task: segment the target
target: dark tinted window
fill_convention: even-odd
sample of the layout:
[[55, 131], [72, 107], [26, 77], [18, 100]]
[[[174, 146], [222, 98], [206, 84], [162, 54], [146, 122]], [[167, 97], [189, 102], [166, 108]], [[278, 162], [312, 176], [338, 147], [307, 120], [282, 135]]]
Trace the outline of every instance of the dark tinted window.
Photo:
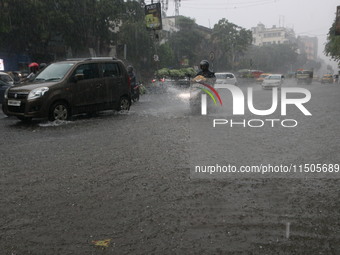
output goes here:
[[121, 73], [120, 74], [120, 69], [118, 64], [116, 63], [104, 63], [100, 66], [102, 66], [102, 70], [101, 71], [103, 75], [103, 77], [119, 77]]
[[13, 81], [9, 75], [4, 75], [0, 74], [0, 80], [4, 82], [8, 83]]
[[91, 63], [87, 64], [83, 64], [77, 67], [74, 74], [82, 74], [84, 75], [84, 79], [90, 79], [99, 78], [99, 76], [98, 65], [95, 63]]

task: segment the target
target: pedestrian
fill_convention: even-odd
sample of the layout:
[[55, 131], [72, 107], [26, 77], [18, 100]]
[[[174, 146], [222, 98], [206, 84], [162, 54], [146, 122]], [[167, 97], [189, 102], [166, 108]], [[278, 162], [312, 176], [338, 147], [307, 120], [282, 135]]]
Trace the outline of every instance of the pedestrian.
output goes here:
[[31, 81], [33, 81], [36, 76], [36, 75], [39, 70], [39, 65], [36, 63], [31, 63], [29, 66], [30, 73], [26, 78], [26, 80]]

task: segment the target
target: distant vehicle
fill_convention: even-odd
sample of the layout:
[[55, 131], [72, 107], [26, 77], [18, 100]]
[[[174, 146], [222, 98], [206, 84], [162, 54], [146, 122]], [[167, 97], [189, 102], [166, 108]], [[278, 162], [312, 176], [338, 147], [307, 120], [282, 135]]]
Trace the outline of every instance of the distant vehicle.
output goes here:
[[14, 82], [13, 78], [8, 74], [4, 72], [0, 72], [0, 104], [3, 104], [4, 100], [4, 96], [5, 92], [9, 87], [13, 86]]
[[242, 69], [238, 71], [238, 77], [241, 78], [251, 78], [255, 79], [259, 78], [259, 76], [263, 73], [265, 73], [261, 70], [254, 70], [246, 69]]
[[328, 83], [330, 84], [334, 82], [333, 77], [333, 75], [331, 74], [325, 74], [326, 75], [322, 75], [324, 76], [322, 77], [320, 82], [322, 83], [320, 84]]
[[259, 76], [260, 77], [256, 79], [257, 84], [258, 83], [262, 83], [265, 78], [271, 74], [269, 73], [263, 73]]
[[309, 70], [307, 70], [299, 69], [296, 73], [296, 79], [298, 84], [304, 83], [307, 84], [311, 84], [313, 80], [313, 71]]
[[14, 80], [13, 79], [9, 74], [4, 72], [0, 72], [0, 81], [4, 82], [8, 84], [12, 85], [14, 84]]
[[263, 71], [259, 70], [251, 70], [251, 76], [256, 79], [259, 78], [262, 73], [265, 73]]
[[75, 59], [52, 63], [36, 76], [33, 82], [13, 86], [6, 90], [5, 99], [3, 106], [4, 113], [9, 116], [15, 116], [19, 119], [25, 121], [35, 118], [47, 118], [52, 121], [55, 120], [67, 120], [74, 114], [97, 112], [99, 111], [112, 109], [119, 110], [129, 110], [131, 103], [131, 94], [129, 77], [125, 66], [122, 61], [114, 58], [88, 58], [86, 59]]
[[219, 73], [215, 73], [216, 79], [215, 85], [216, 84], [226, 84], [237, 85], [237, 79], [236, 77], [233, 73], [229, 72], [217, 72]]
[[265, 89], [271, 89], [275, 87], [276, 87], [280, 88], [282, 85], [284, 81], [284, 76], [281, 74], [271, 74], [264, 79], [262, 83], [262, 88]]

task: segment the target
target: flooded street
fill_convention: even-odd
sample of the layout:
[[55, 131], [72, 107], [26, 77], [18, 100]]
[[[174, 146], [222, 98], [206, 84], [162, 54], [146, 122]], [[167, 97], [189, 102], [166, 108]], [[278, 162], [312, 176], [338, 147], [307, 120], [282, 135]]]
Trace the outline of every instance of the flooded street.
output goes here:
[[[307, 117], [296, 107], [288, 105], [286, 117], [281, 115], [281, 106], [270, 116], [254, 116], [246, 106], [244, 116], [233, 116], [230, 94], [222, 94], [223, 107], [218, 105], [208, 106], [208, 116], [193, 115], [188, 100], [189, 90], [172, 87], [165, 89], [154, 88], [132, 105], [129, 112], [121, 113], [106, 111], [90, 117], [85, 115], [73, 117], [72, 121], [54, 122], [35, 120], [28, 124], [0, 114], [0, 128], [2, 136], [0, 150], [0, 209], [0, 254], [214, 254], [340, 254], [339, 196], [339, 173], [325, 174], [317, 176], [307, 173], [296, 175], [240, 173], [234, 174], [211, 174], [195, 172], [195, 166], [233, 165], [239, 170], [241, 166], [325, 164], [333, 166], [340, 163], [340, 114], [340, 84], [324, 85], [315, 82], [311, 85], [298, 85], [311, 92], [312, 99], [304, 105], [313, 115]], [[266, 125], [256, 128], [239, 124], [233, 127], [226, 125], [213, 126], [214, 119], [224, 119], [229, 121], [233, 119], [238, 122], [261, 119], [295, 119], [299, 124], [292, 128]], [[239, 86], [246, 96], [248, 87], [254, 87], [254, 105], [262, 110], [270, 108], [272, 92], [262, 89], [259, 85], [244, 83]], [[96, 248], [92, 241], [109, 239], [109, 248]], [[285, 87], [297, 87], [296, 82], [287, 80]]]

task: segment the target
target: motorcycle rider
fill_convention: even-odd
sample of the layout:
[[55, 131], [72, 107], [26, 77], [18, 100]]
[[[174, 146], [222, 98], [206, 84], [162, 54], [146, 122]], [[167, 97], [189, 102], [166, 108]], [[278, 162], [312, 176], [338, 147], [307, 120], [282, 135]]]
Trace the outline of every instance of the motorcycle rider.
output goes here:
[[130, 78], [131, 89], [133, 89], [136, 85], [136, 78], [135, 74], [133, 70], [133, 66], [129, 65], [127, 68], [127, 71]]
[[132, 97], [138, 96], [135, 94], [139, 93], [136, 91], [136, 86], [138, 85], [136, 80], [136, 76], [133, 70], [133, 66], [131, 65], [130, 64], [127, 68], [128, 76], [130, 77], [131, 93]]
[[210, 71], [209, 68], [209, 62], [206, 60], [202, 60], [200, 63], [200, 67], [201, 71], [198, 72], [195, 77], [200, 76], [202, 76], [206, 78], [216, 78], [215, 75], [215, 73]]

